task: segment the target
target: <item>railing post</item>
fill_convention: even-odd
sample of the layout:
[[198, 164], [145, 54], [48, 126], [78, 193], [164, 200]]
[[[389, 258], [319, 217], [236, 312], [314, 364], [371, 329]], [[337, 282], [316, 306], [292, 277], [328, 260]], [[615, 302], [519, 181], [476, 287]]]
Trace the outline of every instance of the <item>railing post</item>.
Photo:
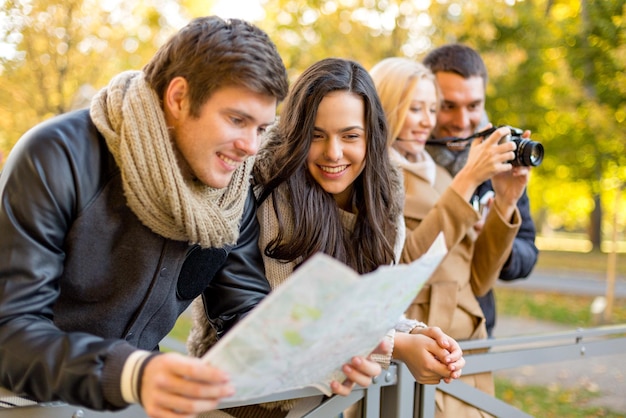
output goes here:
[[416, 388], [417, 396], [415, 409], [419, 412], [418, 417], [421, 418], [435, 418], [435, 403], [436, 385], [430, 385], [418, 384]]
[[397, 370], [397, 385], [384, 387], [382, 391], [382, 398], [381, 417], [388, 418], [403, 418], [412, 417], [417, 418], [415, 407], [415, 380], [404, 363], [394, 360]]

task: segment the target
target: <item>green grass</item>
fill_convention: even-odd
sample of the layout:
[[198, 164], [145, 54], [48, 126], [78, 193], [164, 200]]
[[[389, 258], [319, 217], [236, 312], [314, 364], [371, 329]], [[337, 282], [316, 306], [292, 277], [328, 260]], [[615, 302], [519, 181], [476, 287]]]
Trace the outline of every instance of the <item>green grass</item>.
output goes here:
[[495, 382], [496, 386], [496, 396], [503, 401], [535, 417], [550, 418], [588, 418], [599, 417], [624, 418], [625, 414], [607, 410], [606, 408], [588, 405], [590, 401], [600, 395], [585, 389], [559, 389], [540, 386], [522, 385], [516, 385], [509, 380], [497, 378]]
[[[588, 252], [550, 251], [540, 251], [536, 268], [539, 269], [552, 269], [564, 271], [580, 271], [601, 273], [606, 275], [609, 256], [607, 253], [603, 253], [598, 251]], [[618, 253], [616, 256], [616, 275], [626, 277], [626, 254]]]
[[613, 324], [619, 324], [626, 323], [626, 300], [617, 298], [614, 302], [610, 321], [602, 320], [600, 324], [592, 315], [590, 309], [594, 297], [542, 292], [527, 292], [517, 289], [509, 289], [498, 287], [495, 291], [498, 315], [502, 315], [538, 319], [576, 327], [591, 327], [606, 323]]
[[[590, 327], [605, 323], [617, 324], [626, 323], [626, 300], [614, 299], [611, 318], [607, 321], [602, 318], [594, 318], [589, 309], [595, 297], [568, 295], [556, 293], [516, 290], [499, 287], [495, 289], [498, 313], [503, 315], [538, 319], [579, 327]], [[608, 254], [599, 252], [592, 252], [584, 253], [561, 251], [540, 251], [536, 270], [540, 269], [546, 271], [553, 270], [561, 272], [565, 271], [588, 272], [599, 274], [604, 278], [607, 273]], [[626, 275], [626, 254], [617, 254], [616, 271], [617, 280], [623, 280]]]

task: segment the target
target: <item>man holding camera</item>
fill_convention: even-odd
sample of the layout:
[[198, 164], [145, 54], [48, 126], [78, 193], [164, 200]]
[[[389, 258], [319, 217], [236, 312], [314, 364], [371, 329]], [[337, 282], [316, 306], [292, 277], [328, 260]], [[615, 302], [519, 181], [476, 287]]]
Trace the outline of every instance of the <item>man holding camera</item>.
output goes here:
[[[433, 142], [426, 147], [428, 152], [438, 164], [446, 168], [454, 176], [465, 164], [469, 150], [469, 146], [459, 150], [453, 150], [441, 145], [448, 141], [443, 138], [465, 138], [473, 135], [488, 122], [485, 110], [485, 91], [488, 77], [485, 65], [481, 57], [475, 50], [460, 44], [450, 44], [435, 49], [426, 56], [423, 62], [435, 75], [442, 94], [442, 103], [433, 132]], [[530, 166], [518, 165], [509, 172], [494, 177], [479, 186], [472, 197], [472, 202], [477, 210], [484, 210], [489, 207], [489, 200], [493, 193], [501, 195], [518, 193], [521, 188], [522, 194], [517, 203], [522, 219], [522, 223], [514, 242], [511, 252], [498, 278], [508, 281], [528, 277], [537, 261], [538, 251], [535, 245], [535, 226], [530, 215], [529, 202], [525, 189], [530, 173]], [[496, 310], [493, 289], [478, 299], [485, 316], [488, 335], [491, 337], [495, 324]], [[530, 131], [525, 131], [522, 136], [527, 139], [530, 135]], [[483, 224], [479, 223], [475, 226], [479, 231]]]

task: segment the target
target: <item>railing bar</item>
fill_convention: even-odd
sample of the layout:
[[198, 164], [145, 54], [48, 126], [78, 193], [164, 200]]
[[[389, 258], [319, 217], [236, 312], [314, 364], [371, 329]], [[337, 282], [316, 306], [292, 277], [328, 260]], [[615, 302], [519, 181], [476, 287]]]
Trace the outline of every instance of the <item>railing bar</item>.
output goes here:
[[489, 371], [493, 371], [505, 369], [510, 369], [531, 364], [533, 365], [545, 363], [552, 363], [570, 360], [581, 360], [591, 356], [601, 356], [615, 354], [621, 354], [626, 352], [626, 338], [619, 338], [610, 340], [594, 341], [583, 343], [552, 347], [534, 348], [504, 352], [496, 352], [477, 354], [472, 354], [465, 356], [466, 364], [462, 371], [464, 375], [469, 375]]
[[[319, 396], [321, 393], [317, 388], [310, 387], [277, 393], [253, 399], [249, 399], [244, 401], [227, 401], [220, 403], [219, 408], [221, 409], [268, 402], [313, 396]], [[397, 381], [397, 368], [395, 364], [391, 364], [389, 368], [381, 374], [380, 378], [375, 379], [376, 383], [371, 384], [369, 388], [391, 386], [395, 385]], [[352, 392], [365, 389], [357, 385]], [[384, 378], [385, 373], [389, 374], [392, 377]]]
[[[467, 363], [463, 370], [464, 375], [507, 369], [514, 369], [521, 366], [585, 359], [601, 356], [626, 353], [626, 324], [548, 334], [462, 342], [463, 349], [476, 348], [491, 348], [490, 352], [479, 354], [466, 354]], [[435, 385], [417, 385], [405, 365], [399, 362], [394, 364], [367, 389], [356, 387], [348, 397], [334, 396], [327, 399], [304, 416], [308, 418], [326, 418], [339, 415], [346, 408], [362, 399], [366, 408], [367, 418], [376, 417], [376, 402], [382, 403], [379, 416], [386, 418], [433, 418], [435, 413]], [[467, 387], [459, 381], [455, 381], [450, 384], [440, 384], [441, 390], [481, 408], [486, 408], [487, 412], [496, 411], [496, 415], [519, 418], [525, 418], [529, 416], [507, 404], [482, 392], [474, 393], [475, 388]], [[240, 402], [224, 402], [220, 408], [253, 404], [278, 400], [315, 396], [319, 396], [320, 392], [314, 388], [304, 388]], [[77, 408], [66, 404], [50, 405], [42, 403], [35, 407], [2, 409], [4, 415], [16, 417], [35, 416], [33, 411], [43, 411], [47, 416], [56, 412], [65, 414], [73, 411]], [[114, 413], [100, 412], [91, 412], [99, 416], [142, 416], [146, 413], [139, 406], [135, 405], [126, 410]], [[521, 344], [534, 344], [534, 347], [520, 347]], [[537, 344], [549, 344], [538, 348]], [[164, 347], [170, 341], [165, 340]], [[571, 340], [563, 343], [564, 339]]]
[[229, 408], [247, 405], [290, 399], [307, 397], [312, 396], [318, 396], [322, 393], [318, 389], [310, 387], [308, 388], [304, 388], [273, 394], [267, 396], [241, 401], [225, 401], [219, 404], [219, 409]]
[[386, 370], [385, 370], [378, 376], [374, 380], [367, 390], [361, 387], [357, 387], [346, 397], [341, 397], [335, 396], [326, 400], [320, 405], [313, 409], [303, 416], [309, 418], [336, 416], [353, 404], [364, 398], [364, 418], [375, 418], [380, 416], [381, 406], [381, 387], [390, 386], [397, 384], [397, 372], [398, 366], [394, 363]]
[[326, 418], [336, 416], [343, 412], [343, 411], [363, 398], [365, 389], [360, 388], [357, 390], [353, 390], [348, 396], [334, 396], [325, 400], [324, 402], [312, 410], [302, 416], [302, 418]]
[[582, 338], [600, 337], [604, 337], [626, 333], [626, 325], [615, 325], [613, 326], [606, 326], [589, 329], [582, 329], [544, 334], [529, 335], [501, 338], [478, 340], [468, 340], [458, 342], [463, 350], [486, 348], [490, 348], [511, 345], [519, 345], [546, 342], [552, 342], [567, 339], [578, 340]]
[[185, 354], [187, 350], [185, 343], [171, 337], [167, 336], [160, 341], [159, 345], [162, 351], [172, 351]]
[[482, 410], [498, 417], [517, 418], [532, 418], [532, 416], [499, 399], [489, 395], [461, 381], [454, 381], [449, 384], [441, 383], [435, 387], [438, 389]]

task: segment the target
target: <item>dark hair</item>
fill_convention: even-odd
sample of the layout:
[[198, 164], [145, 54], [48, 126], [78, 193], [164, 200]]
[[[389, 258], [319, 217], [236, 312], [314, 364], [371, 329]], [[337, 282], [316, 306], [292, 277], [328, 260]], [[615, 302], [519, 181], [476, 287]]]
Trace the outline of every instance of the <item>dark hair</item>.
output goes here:
[[441, 72], [452, 72], [457, 74], [466, 79], [475, 76], [480, 76], [483, 80], [485, 88], [487, 86], [488, 76], [486, 67], [480, 55], [473, 49], [465, 45], [459, 44], [449, 44], [437, 48], [428, 53], [422, 63], [434, 73]]
[[190, 114], [198, 117], [200, 108], [217, 88], [225, 86], [244, 86], [255, 92], [275, 97], [279, 101], [283, 100], [288, 90], [287, 72], [274, 44], [265, 32], [250, 23], [237, 19], [225, 20], [216, 16], [195, 18], [172, 37], [157, 52], [143, 70], [147, 81], [161, 99], [172, 79], [179, 76], [186, 79], [190, 87]]
[[[279, 232], [264, 250], [266, 256], [285, 261], [293, 261], [302, 255], [304, 261], [319, 250], [343, 262], [362, 274], [394, 261], [394, 247], [397, 231], [397, 223], [402, 207], [401, 187], [393, 186], [394, 178], [386, 144], [387, 130], [385, 115], [370, 75], [361, 65], [353, 61], [335, 58], [328, 58], [314, 64], [304, 71], [294, 84], [284, 104], [274, 136], [263, 149], [258, 159], [268, 158], [261, 163], [267, 170], [260, 173], [259, 166], [255, 166], [255, 180], [263, 186], [260, 201], [272, 196], [279, 223]], [[319, 105], [324, 97], [333, 91], [346, 91], [362, 97], [365, 109], [366, 159], [364, 170], [355, 181], [353, 190], [357, 214], [356, 224], [352, 233], [346, 231], [342, 224], [339, 209], [331, 194], [327, 193], [311, 176], [306, 166], [306, 161], [313, 137], [315, 120]], [[289, 214], [281, 215], [274, 191], [282, 184], [286, 184]], [[286, 234], [281, 219], [285, 216], [293, 216], [295, 229], [294, 234]]]

